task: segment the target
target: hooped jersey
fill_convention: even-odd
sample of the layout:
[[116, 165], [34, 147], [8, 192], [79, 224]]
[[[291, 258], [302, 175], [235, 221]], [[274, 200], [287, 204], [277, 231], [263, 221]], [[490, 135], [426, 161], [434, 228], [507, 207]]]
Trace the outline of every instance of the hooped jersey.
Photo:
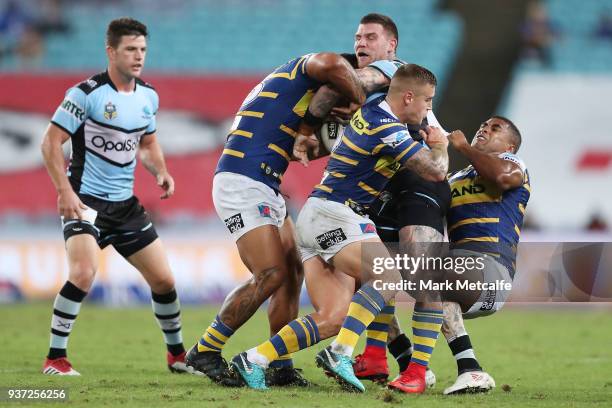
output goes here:
[[312, 53], [292, 60], [277, 68], [262, 81], [252, 89], [243, 102], [235, 118], [215, 172], [231, 172], [241, 174], [263, 183], [277, 191], [290, 161], [299, 123], [306, 111], [313, 95], [322, 84], [309, 76], [306, 70], [306, 64]]
[[502, 153], [499, 157], [517, 164], [523, 172], [524, 177], [522, 185], [513, 189], [503, 191], [492, 182], [482, 178], [472, 165], [452, 175], [449, 179], [451, 190], [451, 206], [447, 215], [448, 235], [452, 246], [488, 253], [497, 258], [500, 263], [507, 267], [511, 275], [514, 277], [516, 253], [526, 208], [531, 191], [529, 174], [523, 161], [516, 154]]
[[412, 139], [405, 124], [400, 123], [385, 100], [385, 95], [367, 103], [353, 115], [338, 145], [334, 148], [321, 181], [313, 190], [310, 197], [318, 197], [350, 205], [352, 203], [367, 207], [378, 196], [389, 180], [402, 165], [424, 146]]

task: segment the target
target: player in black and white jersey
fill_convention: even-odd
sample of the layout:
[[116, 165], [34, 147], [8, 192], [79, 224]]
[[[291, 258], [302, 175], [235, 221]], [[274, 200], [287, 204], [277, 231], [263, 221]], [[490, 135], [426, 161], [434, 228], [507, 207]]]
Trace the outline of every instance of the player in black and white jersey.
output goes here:
[[[47, 128], [41, 148], [45, 165], [58, 194], [58, 209], [61, 217], [69, 267], [68, 279], [55, 299], [51, 324], [50, 349], [43, 367], [43, 374], [79, 375], [67, 359], [67, 343], [83, 301], [92, 285], [99, 266], [98, 261], [100, 250], [111, 245], [142, 274], [152, 290], [152, 307], [166, 343], [168, 368], [173, 372], [191, 372], [184, 362], [185, 352], [182, 341], [180, 307], [173, 278], [165, 251], [148, 214], [133, 194], [133, 183], [137, 151], [143, 164], [156, 178], [157, 184], [163, 189], [162, 200], [171, 197], [174, 192], [174, 182], [167, 170], [162, 151], [156, 137], [156, 115], [158, 107], [158, 95], [152, 87], [139, 79], [144, 65], [147, 48], [147, 27], [141, 23], [128, 17], [110, 21], [106, 35], [106, 51], [109, 63], [107, 71], [94, 76], [69, 89]], [[69, 168], [65, 171], [62, 144], [71, 140], [72, 149]]]

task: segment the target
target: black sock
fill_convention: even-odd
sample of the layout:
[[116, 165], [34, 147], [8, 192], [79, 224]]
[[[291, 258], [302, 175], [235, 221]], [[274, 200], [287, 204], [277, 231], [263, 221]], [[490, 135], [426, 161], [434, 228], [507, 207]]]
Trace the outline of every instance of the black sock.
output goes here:
[[456, 338], [448, 344], [457, 362], [458, 372], [458, 376], [465, 372], [472, 371], [482, 371], [482, 368], [476, 359], [469, 336], [466, 334]]
[[397, 338], [390, 342], [389, 342], [387, 346], [390, 352], [395, 358], [398, 364], [400, 372], [403, 372], [407, 368], [411, 358], [412, 352], [412, 345], [408, 337], [402, 332]]

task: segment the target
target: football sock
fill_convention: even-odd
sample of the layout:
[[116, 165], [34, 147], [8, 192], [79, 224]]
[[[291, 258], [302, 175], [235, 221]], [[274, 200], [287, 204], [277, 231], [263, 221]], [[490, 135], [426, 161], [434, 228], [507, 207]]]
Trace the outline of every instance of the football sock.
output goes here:
[[67, 280], [55, 299], [51, 323], [50, 347], [48, 355], [48, 359], [54, 359], [62, 357], [66, 357], [67, 353], [66, 351], [69, 337], [81, 307], [82, 301], [87, 294]]
[[412, 325], [413, 337], [413, 352], [410, 365], [414, 363], [423, 367], [423, 371], [427, 367], [435, 346], [443, 321], [443, 310], [422, 309], [415, 307], [413, 313]]
[[369, 284], [365, 284], [353, 296], [345, 319], [338, 335], [331, 344], [331, 350], [336, 353], [343, 354], [347, 356], [351, 356], [360, 336], [366, 328], [384, 308], [386, 303], [382, 295]]
[[228, 340], [234, 333], [234, 331], [223, 323], [218, 315], [217, 315], [215, 319], [207, 329], [200, 339], [197, 346], [198, 352], [220, 352]]
[[318, 343], [320, 339], [317, 325], [310, 315], [295, 319], [283, 327], [278, 333], [262, 344], [247, 351], [247, 358], [252, 362], [263, 367], [267, 367], [272, 362], [277, 360], [282, 356], [289, 355]]
[[389, 341], [388, 347], [389, 351], [397, 361], [399, 367], [399, 371], [402, 372], [407, 368], [411, 358], [413, 350], [412, 345], [408, 337], [402, 332], [397, 338], [390, 342]]
[[469, 336], [464, 334], [458, 337], [457, 337], [448, 343], [451, 350], [457, 362], [458, 371], [458, 375], [468, 371], [482, 371], [482, 368], [477, 361], [475, 355]]
[[152, 291], [152, 308], [158, 323], [162, 331], [167, 348], [170, 353], [175, 356], [180, 354], [185, 351], [184, 349], [181, 328], [180, 305], [177, 295], [176, 290], [172, 289], [169, 293], [163, 294], [157, 294]]
[[393, 319], [395, 312], [395, 301], [393, 298], [366, 328], [366, 353], [368, 352], [368, 348], [372, 347], [376, 348], [380, 348], [384, 350], [387, 344], [389, 326]]

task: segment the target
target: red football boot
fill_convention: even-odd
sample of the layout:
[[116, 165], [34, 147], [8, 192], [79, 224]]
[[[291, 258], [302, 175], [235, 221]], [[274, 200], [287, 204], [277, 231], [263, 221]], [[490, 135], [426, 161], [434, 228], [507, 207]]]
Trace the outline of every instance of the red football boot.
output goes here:
[[48, 375], [57, 375], [78, 376], [81, 374], [73, 369], [71, 364], [65, 356], [60, 358], [52, 359], [46, 358], [45, 362], [42, 369], [42, 373]]
[[387, 362], [386, 350], [383, 348], [370, 346], [366, 346], [364, 353], [357, 356], [353, 364], [353, 368], [356, 378], [363, 380], [370, 380], [379, 383], [386, 383], [389, 375], [389, 370]]
[[388, 383], [388, 388], [407, 393], [420, 394], [424, 392], [426, 388], [426, 384], [425, 377], [426, 367], [411, 362], [406, 370], [402, 372], [392, 381]]
[[195, 371], [193, 367], [187, 366], [185, 362], [186, 350], [180, 354], [176, 356], [173, 355], [169, 352], [167, 352], [167, 361], [168, 369], [173, 373], [188, 373], [192, 374], [201, 375], [202, 373]]

